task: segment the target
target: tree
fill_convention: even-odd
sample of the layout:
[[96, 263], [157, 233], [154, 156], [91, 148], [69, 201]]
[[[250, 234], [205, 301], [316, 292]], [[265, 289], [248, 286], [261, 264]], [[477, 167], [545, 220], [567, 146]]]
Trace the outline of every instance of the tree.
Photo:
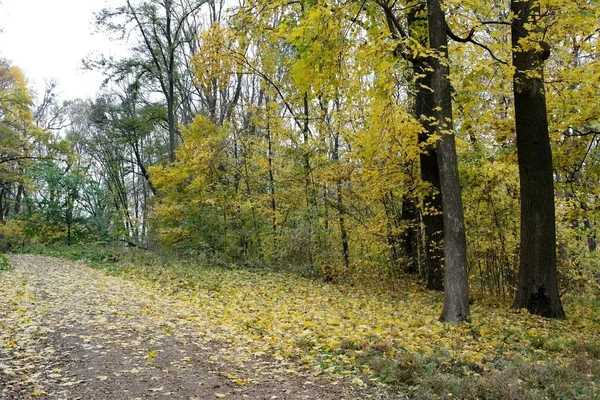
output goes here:
[[33, 115], [30, 108], [32, 104], [30, 93], [27, 87], [25, 77], [19, 68], [10, 64], [7, 60], [0, 59], [0, 222], [4, 223], [9, 214], [13, 213], [18, 214], [21, 210], [21, 205], [25, 195], [25, 175], [24, 166], [37, 157], [32, 152], [35, 142], [43, 139], [43, 135], [35, 127]]
[[[424, 181], [432, 183], [434, 187], [439, 183], [441, 199], [441, 204], [436, 204], [435, 198], [429, 197], [427, 206], [435, 209], [425, 213], [426, 241], [439, 237], [439, 228], [444, 230], [445, 302], [442, 321], [462, 321], [468, 317], [468, 283], [466, 269], [467, 260], [465, 228], [452, 119], [452, 107], [449, 76], [447, 26], [445, 15], [438, 0], [429, 0], [425, 2], [417, 2], [407, 17], [414, 39], [419, 46], [413, 51], [401, 42], [399, 52], [412, 62], [416, 83], [416, 117], [422, 121], [424, 128], [419, 141], [424, 146], [436, 137], [435, 145], [426, 149], [428, 154], [421, 155], [421, 173]], [[385, 12], [392, 35], [399, 41], [408, 37], [386, 1], [377, 1]], [[436, 263], [442, 260], [435, 260], [435, 249], [428, 247], [427, 264], [428, 287], [439, 290], [442, 283], [435, 279], [441, 271], [436, 271]], [[441, 205], [442, 224], [436, 216], [436, 209]], [[427, 36], [423, 36], [425, 25], [427, 29]], [[427, 17], [423, 17], [425, 10]]]
[[101, 60], [97, 65], [112, 72], [117, 72], [117, 79], [125, 72], [133, 70], [137, 72], [140, 78], [145, 75], [148, 81], [157, 85], [166, 102], [168, 130], [170, 148], [169, 155], [171, 161], [175, 161], [175, 151], [178, 139], [177, 112], [181, 99], [188, 95], [187, 93], [177, 93], [179, 74], [186, 74], [185, 65], [178, 55], [184, 45], [195, 39], [199, 26], [189, 27], [190, 21], [197, 21], [194, 17], [208, 0], [148, 0], [135, 4], [131, 0], [127, 0], [126, 4], [113, 10], [104, 9], [97, 16], [97, 24], [104, 27], [109, 31], [121, 33], [122, 37], [127, 36], [131, 25], [140, 34], [140, 40], [134, 49], [137, 56], [116, 63], [112, 60]]
[[[436, 121], [434, 99], [434, 92], [432, 88], [432, 82], [434, 71], [432, 65], [435, 61], [435, 56], [430, 54], [428, 50], [429, 37], [426, 1], [418, 1], [411, 5], [406, 16], [407, 31], [405, 32], [399, 19], [388, 2], [378, 0], [377, 3], [385, 13], [388, 27], [394, 39], [401, 42], [395, 52], [411, 63], [414, 83], [414, 117], [421, 123], [422, 128], [418, 136], [418, 143], [422, 150], [419, 155], [421, 180], [429, 187], [428, 192], [423, 196], [422, 217], [424, 228], [425, 246], [424, 251], [424, 272], [427, 289], [442, 291], [444, 287], [443, 256], [443, 247], [444, 223], [441, 193], [441, 185], [435, 136], [436, 132]], [[408, 46], [406, 42], [410, 36], [412, 42]], [[410, 208], [410, 204], [404, 204]]]
[[[435, 141], [432, 141], [432, 136], [436, 133], [435, 116], [434, 92], [432, 82], [435, 69], [430, 65], [435, 62], [434, 57], [425, 52], [412, 58], [413, 75], [415, 82], [415, 105], [414, 114], [424, 127], [418, 136], [419, 145], [424, 148], [419, 154], [421, 180], [431, 186], [430, 194], [424, 195], [422, 217], [424, 226], [425, 246], [424, 266], [427, 288], [440, 291], [444, 289], [443, 250], [444, 223], [438, 153]], [[426, 48], [429, 40], [427, 5], [426, 1], [418, 1], [412, 8], [407, 16], [407, 20], [410, 32], [421, 48]]]
[[64, 238], [67, 245], [71, 245], [80, 228], [78, 224], [81, 220], [81, 215], [77, 206], [78, 200], [84, 184], [86, 171], [68, 164], [62, 168], [56, 162], [42, 161], [34, 164], [30, 170], [30, 177], [35, 181], [37, 188], [37, 195], [32, 199], [36, 204], [36, 210], [29, 219], [27, 229], [33, 236], [37, 236], [40, 240], [51, 242]]
[[515, 118], [521, 199], [521, 230], [520, 261], [516, 296], [514, 304], [514, 308], [526, 308], [532, 313], [551, 318], [564, 318], [565, 314], [559, 297], [556, 260], [556, 232], [552, 154], [549, 135], [543, 72], [543, 62], [550, 57], [550, 45], [542, 40], [542, 33], [539, 24], [541, 16], [539, 2], [534, 0], [511, 0], [511, 11], [514, 17], [511, 24], [513, 64], [515, 68], [513, 83]]
[[106, 94], [89, 103], [81, 104], [77, 107], [82, 120], [71, 126], [68, 135], [83, 163], [89, 166], [91, 175], [102, 190], [107, 193], [111, 201], [111, 221], [114, 237], [132, 244], [144, 244], [147, 240], [148, 228], [149, 198], [157, 193], [148, 171], [149, 166], [156, 164], [164, 158], [165, 150], [168, 146], [159, 126], [164, 121], [166, 112], [162, 104], [148, 104], [138, 97], [135, 83], [119, 90], [115, 88], [112, 94]]
[[452, 120], [452, 106], [450, 82], [449, 77], [447, 27], [445, 16], [439, 0], [427, 0], [429, 40], [431, 48], [435, 53], [431, 67], [433, 71], [431, 85], [433, 93], [433, 100], [435, 120], [435, 131], [441, 137], [437, 142], [437, 151], [441, 188], [442, 203], [444, 222], [444, 259], [445, 271], [444, 306], [441, 319], [446, 322], [457, 322], [466, 320], [469, 315], [466, 240], [459, 174]]

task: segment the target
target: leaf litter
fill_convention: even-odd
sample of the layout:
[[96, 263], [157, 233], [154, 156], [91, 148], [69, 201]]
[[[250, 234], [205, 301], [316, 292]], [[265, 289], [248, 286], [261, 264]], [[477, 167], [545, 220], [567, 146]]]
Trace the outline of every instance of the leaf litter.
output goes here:
[[147, 285], [106, 274], [77, 262], [31, 255], [12, 255], [9, 260], [14, 268], [0, 275], [0, 399], [50, 398], [55, 399], [125, 399], [167, 397], [182, 399], [226, 398], [231, 399], [348, 399], [381, 398], [380, 390], [352, 385], [310, 369], [297, 361], [270, 354], [263, 345], [260, 351], [247, 344], [253, 341], [242, 337], [232, 327], [214, 320], [214, 310], [207, 314], [207, 304], [183, 299]]
[[[521, 365], [559, 365], [567, 371], [580, 364], [591, 368], [600, 354], [600, 318], [594, 307], [596, 297], [575, 296], [565, 302], [569, 320], [548, 320], [500, 306], [472, 305], [472, 321], [454, 326], [438, 322], [440, 297], [409, 283], [396, 291], [320, 283], [288, 275], [194, 266], [167, 266], [121, 265], [119, 276], [111, 276], [80, 263], [37, 256], [14, 255], [9, 258], [15, 269], [0, 274], [0, 398], [99, 398], [122, 399], [163, 397], [208, 399], [220, 394], [232, 399], [352, 399], [385, 398], [391, 383], [394, 398], [412, 398], [430, 375], [451, 373], [467, 382], [494, 380], [497, 372]], [[595, 398], [600, 395], [600, 381], [594, 374], [578, 375], [579, 384]]]

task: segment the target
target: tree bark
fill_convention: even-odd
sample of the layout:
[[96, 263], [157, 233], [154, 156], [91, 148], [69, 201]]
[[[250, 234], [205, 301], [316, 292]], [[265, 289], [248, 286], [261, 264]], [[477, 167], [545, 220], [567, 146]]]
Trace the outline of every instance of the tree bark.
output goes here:
[[404, 271], [410, 274], [415, 274], [419, 271], [418, 246], [418, 232], [414, 225], [417, 220], [417, 208], [413, 200], [409, 195], [405, 195], [402, 204], [402, 210], [401, 219], [408, 224], [402, 235], [402, 239], [404, 250], [407, 260], [407, 264]]
[[[428, 184], [433, 191], [423, 199], [422, 219], [424, 226], [425, 243], [424, 268], [427, 289], [443, 291], [443, 249], [442, 245], [444, 228], [444, 222], [442, 212], [441, 188], [438, 161], [437, 150], [433, 144], [428, 144], [430, 138], [435, 132], [435, 126], [431, 124], [431, 119], [434, 115], [434, 98], [432, 90], [433, 71], [431, 67], [433, 61], [433, 57], [417, 57], [412, 61], [413, 73], [416, 78], [415, 87], [416, 91], [414, 112], [416, 118], [423, 124], [423, 129], [418, 136], [418, 142], [422, 150], [420, 154], [420, 171], [422, 181]], [[427, 46], [427, 33], [424, 29], [428, 22], [422, 15], [425, 10], [426, 3], [421, 0], [411, 11], [408, 15], [408, 23], [412, 34], [423, 46]]]
[[548, 56], [549, 46], [542, 42], [532, 48], [523, 48], [521, 44], [533, 41], [534, 31], [540, 11], [538, 2], [531, 0], [511, 0], [511, 11], [514, 16], [511, 26], [514, 73], [513, 85], [518, 162], [519, 168], [521, 201], [520, 260], [517, 289], [514, 308], [525, 308], [532, 313], [549, 318], [564, 318], [565, 314], [559, 297], [557, 276], [555, 212], [552, 156], [549, 136], [545, 94], [543, 79], [543, 62]]
[[430, 48], [438, 54], [433, 56], [432, 65], [432, 82], [435, 123], [435, 131], [441, 137], [437, 143], [437, 154], [440, 176], [444, 229], [444, 263], [445, 267], [444, 298], [444, 306], [440, 320], [447, 322], [458, 322], [466, 320], [469, 316], [466, 241], [459, 175], [453, 130], [451, 92], [449, 77], [448, 50], [445, 15], [441, 8], [440, 0], [427, 0], [427, 8]]
[[[338, 175], [336, 178], [336, 192], [340, 234], [341, 236], [342, 253], [345, 269], [349, 271], [349, 241], [345, 223], [343, 198], [342, 189], [342, 178]], [[336, 132], [334, 136], [334, 144], [332, 161], [337, 164], [339, 161], [339, 132]]]
[[17, 193], [15, 200], [14, 211], [16, 215], [20, 214], [21, 210], [21, 205], [25, 192], [24, 186], [22, 182], [19, 182], [18, 186]]
[[589, 251], [591, 252], [595, 252], [597, 248], [596, 237], [595, 233], [592, 228], [591, 222], [587, 217], [584, 221], [584, 227], [586, 231], [586, 237]]
[[[169, 153], [171, 162], [175, 161], [176, 157], [175, 153], [177, 145], [176, 139], [177, 141], [176, 133], [177, 127], [175, 109], [175, 94], [174, 90], [175, 86], [175, 47], [173, 43], [171, 14], [172, 14], [172, 0], [165, 0], [166, 22], [166, 36], [167, 44], [168, 64], [166, 70], [168, 85], [168, 94], [166, 94], [167, 107], [170, 151]], [[181, 24], [184, 21], [180, 21]]]
[[273, 160], [274, 156], [273, 149], [273, 139], [271, 131], [269, 103], [268, 97], [265, 101], [265, 108], [267, 111], [267, 136], [268, 146], [267, 150], [268, 166], [269, 184], [268, 189], [270, 197], [270, 205], [272, 214], [271, 219], [273, 242], [273, 253], [274, 263], [276, 270], [279, 270], [279, 260], [278, 237], [277, 214], [277, 206], [275, 189], [274, 168], [274, 164]]
[[438, 162], [438, 150], [432, 144], [427, 144], [431, 136], [435, 131], [435, 127], [431, 125], [431, 117], [434, 117], [433, 94], [431, 90], [433, 84], [429, 64], [424, 59], [415, 62], [414, 68], [417, 75], [417, 91], [415, 109], [415, 113], [424, 126], [424, 130], [418, 135], [419, 145], [424, 147], [420, 155], [420, 168], [422, 181], [428, 184], [433, 193], [427, 194], [423, 200], [423, 218], [425, 241], [425, 253], [424, 268], [426, 279], [426, 285], [428, 289], [441, 291], [444, 289], [443, 282], [443, 248], [442, 244], [443, 240], [444, 225], [439, 167]]
[[6, 191], [3, 187], [0, 191], [0, 223], [3, 224], [5, 223], [5, 219], [4, 214], [5, 214], [4, 209], [5, 211], [5, 204], [4, 206], [5, 200], [5, 193]]

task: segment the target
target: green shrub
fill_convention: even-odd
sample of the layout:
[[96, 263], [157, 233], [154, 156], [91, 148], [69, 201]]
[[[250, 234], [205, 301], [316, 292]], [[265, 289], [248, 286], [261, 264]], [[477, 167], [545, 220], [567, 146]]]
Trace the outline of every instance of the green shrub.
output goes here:
[[10, 269], [10, 264], [8, 259], [5, 255], [1, 254], [0, 255], [0, 270], [6, 270]]

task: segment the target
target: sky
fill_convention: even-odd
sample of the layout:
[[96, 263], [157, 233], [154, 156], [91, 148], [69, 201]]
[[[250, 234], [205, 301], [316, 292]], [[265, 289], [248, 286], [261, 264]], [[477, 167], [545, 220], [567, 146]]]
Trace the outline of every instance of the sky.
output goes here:
[[123, 55], [124, 47], [117, 42], [112, 42], [102, 33], [94, 33], [93, 17], [94, 13], [108, 6], [119, 4], [120, 0], [0, 0], [0, 55], [22, 69], [29, 81], [31, 86], [41, 97], [47, 80], [54, 79], [58, 84], [58, 92], [62, 100], [77, 98], [94, 98], [102, 81], [101, 73], [83, 70], [82, 59], [92, 54]]

